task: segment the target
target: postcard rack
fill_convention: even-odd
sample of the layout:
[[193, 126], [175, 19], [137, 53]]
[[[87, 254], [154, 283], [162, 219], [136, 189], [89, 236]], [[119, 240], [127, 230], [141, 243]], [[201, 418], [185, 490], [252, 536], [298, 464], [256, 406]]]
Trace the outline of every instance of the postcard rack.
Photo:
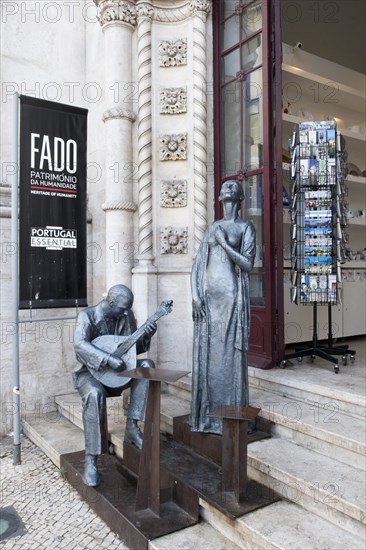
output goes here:
[[[348, 355], [354, 358], [354, 351], [345, 346], [341, 347], [333, 347], [333, 337], [331, 331], [331, 307], [339, 303], [342, 283], [340, 264], [344, 262], [347, 239], [346, 229], [347, 225], [345, 198], [347, 190], [344, 184], [346, 153], [342, 145], [342, 139], [334, 121], [301, 122], [298, 132], [294, 132], [290, 140], [291, 178], [294, 182], [292, 187], [291, 200], [291, 300], [296, 304], [313, 307], [313, 340], [308, 346], [296, 348], [295, 352], [285, 356], [280, 366], [285, 367], [288, 359], [296, 358], [301, 361], [304, 356], [310, 356], [312, 361], [318, 356], [333, 363], [335, 372], [339, 373], [338, 360], [334, 355], [341, 355], [346, 365]], [[318, 345], [317, 326], [317, 307], [328, 305], [328, 346]]]

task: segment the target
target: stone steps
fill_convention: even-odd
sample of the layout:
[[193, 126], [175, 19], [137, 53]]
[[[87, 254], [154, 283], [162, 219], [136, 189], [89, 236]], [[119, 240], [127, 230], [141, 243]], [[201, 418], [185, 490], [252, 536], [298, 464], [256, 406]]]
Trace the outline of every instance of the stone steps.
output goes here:
[[190, 404], [191, 400], [192, 380], [191, 375], [188, 375], [171, 384], [170, 383], [166, 384], [165, 389], [166, 387], [166, 393], [170, 393], [170, 394], [178, 397], [183, 400], [188, 401]]
[[191, 527], [185, 529], [153, 540], [149, 542], [149, 550], [191, 550], [195, 549], [204, 550], [239, 550], [241, 547], [237, 545], [220, 533], [208, 523], [203, 521]]
[[[202, 523], [177, 533], [161, 537], [149, 543], [151, 550], [206, 548], [242, 549], [324, 550], [338, 548], [353, 550], [364, 548], [365, 528], [364, 524], [365, 462], [365, 399], [362, 393], [362, 371], [352, 366], [342, 367], [339, 374], [335, 376], [332, 366], [319, 368], [303, 364], [299, 367], [266, 371], [249, 368], [250, 390], [250, 403], [261, 408], [260, 417], [271, 424], [272, 439], [251, 443], [248, 448], [248, 473], [251, 478], [279, 493], [285, 499], [231, 521], [204, 500], [200, 501]], [[161, 432], [172, 433], [173, 417], [188, 414], [190, 409], [191, 377], [187, 376], [173, 384], [164, 385], [161, 400]], [[117, 455], [122, 456], [125, 415], [124, 402], [122, 398], [108, 398], [108, 422], [110, 437]], [[78, 393], [56, 397], [58, 412], [75, 423], [83, 446], [81, 401]], [[35, 439], [34, 428], [27, 427], [30, 436], [50, 457], [50, 445], [45, 443], [47, 429], [41, 429], [42, 436]]]
[[[55, 396], [55, 402], [59, 411], [62, 415], [83, 430], [82, 413], [82, 404], [80, 396], [77, 392], [71, 392], [73, 393], [59, 395]], [[115, 433], [121, 423], [125, 423], [125, 415], [123, 401], [123, 396], [115, 397], [108, 398], [107, 404], [108, 425], [108, 429], [111, 434]]]
[[[203, 550], [232, 550], [243, 549], [322, 550], [341, 548], [348, 550], [357, 550], [365, 547], [363, 539], [337, 526], [294, 503], [282, 501], [252, 512], [233, 521], [206, 502], [201, 499], [200, 506], [201, 523], [178, 532], [149, 541], [149, 550], [167, 550], [171, 548], [175, 550], [189, 550], [196, 548]], [[29, 415], [23, 423], [24, 433], [44, 451], [59, 468], [60, 466], [60, 454], [84, 449], [84, 440], [82, 430], [64, 418], [57, 412], [51, 420]], [[286, 527], [284, 530], [284, 518], [286, 518]]]
[[[365, 424], [361, 417], [342, 413], [346, 407], [345, 403], [350, 403], [349, 394], [345, 392], [333, 391], [333, 401], [308, 398], [298, 399], [297, 390], [303, 389], [303, 381], [292, 380], [292, 385], [287, 384], [285, 390], [278, 390], [278, 378], [282, 378], [282, 373], [277, 370], [277, 375], [274, 380], [270, 372], [249, 368], [255, 371], [255, 376], [251, 376], [251, 381], [265, 381], [267, 387], [263, 390], [255, 386], [250, 389], [250, 403], [262, 408], [260, 416], [272, 422], [272, 434], [283, 437], [298, 444], [359, 468], [365, 468]], [[161, 400], [161, 432], [172, 433], [172, 417], [188, 414], [190, 410], [190, 401], [191, 377], [187, 376], [176, 383], [167, 385]], [[123, 445], [122, 437], [125, 420], [122, 397], [108, 399], [108, 425], [112, 443], [121, 449]], [[76, 392], [68, 395], [55, 396], [56, 404], [63, 415], [82, 428], [81, 400]], [[354, 401], [360, 401], [360, 396], [356, 395]], [[346, 395], [346, 402], [339, 403]], [[322, 389], [317, 386], [317, 393]]]
[[[250, 393], [250, 404], [263, 408], [259, 416], [273, 422], [271, 430], [274, 438], [250, 444], [248, 448], [248, 456], [249, 476], [259, 482], [271, 487], [287, 500], [300, 499], [298, 503], [307, 510], [321, 516], [328, 521], [346, 529], [360, 537], [364, 534], [364, 503], [362, 499], [365, 489], [365, 422], [358, 417], [351, 417], [330, 406], [314, 405], [267, 391], [252, 389]], [[182, 399], [179, 394], [174, 396], [174, 400]]]
[[[288, 397], [317, 406], [318, 404], [328, 407], [329, 413], [333, 410], [343, 412], [351, 416], [366, 418], [365, 377], [366, 367], [357, 365], [357, 358], [355, 364], [342, 367], [339, 374], [335, 375], [331, 364], [323, 362], [321, 368], [316, 365], [306, 365], [305, 358], [303, 363], [285, 369], [275, 368], [266, 370], [249, 367], [249, 378], [250, 390], [260, 389]], [[167, 384], [168, 392], [190, 402], [192, 378], [188, 375], [173, 384]]]
[[332, 365], [319, 368], [303, 364], [299, 367], [290, 367], [283, 370], [278, 368], [263, 370], [249, 367], [250, 397], [252, 389], [259, 389], [294, 399], [300, 402], [311, 404], [315, 407], [328, 407], [329, 412], [338, 411], [348, 415], [364, 419], [366, 415], [366, 400], [364, 392], [365, 386], [364, 382], [365, 368], [359, 368], [354, 365], [343, 367], [338, 375], [334, 374]]
[[331, 403], [323, 406], [319, 404], [308, 403], [274, 393], [253, 388], [250, 393], [250, 404], [261, 408], [260, 417], [272, 422], [271, 431], [272, 435], [278, 436], [309, 449], [314, 450], [324, 455], [335, 459], [357, 468], [366, 469], [366, 422], [358, 417], [352, 417], [341, 412]]
[[[312, 367], [304, 367], [313, 373], [312, 378], [301, 371], [294, 371], [287, 377], [280, 369], [268, 371], [250, 368], [250, 405], [261, 407], [260, 417], [271, 422], [272, 439], [254, 443], [248, 446], [248, 474], [257, 481], [278, 490], [283, 497], [290, 501], [298, 499], [299, 508], [315, 514], [359, 537], [365, 535], [364, 508], [366, 452], [365, 438], [365, 400], [362, 394], [361, 376], [355, 371], [353, 380], [342, 381], [341, 377], [328, 379], [335, 374], [327, 370], [321, 371], [317, 380], [318, 372], [311, 371]], [[169, 386], [167, 390], [178, 398], [189, 394], [190, 377], [186, 377], [178, 388]], [[327, 380], [329, 387], [322, 386], [323, 379]]]
[[[123, 439], [126, 419], [123, 401], [123, 396], [107, 399], [108, 430], [111, 442], [115, 447], [117, 456], [122, 457], [123, 451]], [[190, 403], [186, 400], [177, 397], [169, 393], [163, 393], [161, 399], [161, 415], [160, 426], [161, 432], [172, 434], [173, 428], [173, 417], [188, 414], [190, 410]], [[55, 402], [61, 414], [81, 429], [83, 429], [81, 399], [77, 391], [70, 394], [59, 395], [55, 397]]]
[[[329, 409], [295, 400], [267, 391], [251, 389], [251, 404], [262, 407], [261, 416], [272, 423], [272, 432], [275, 437], [265, 442], [254, 443], [249, 446], [249, 473], [252, 478], [273, 488], [278, 487], [281, 495], [290, 500], [293, 495], [300, 496], [302, 507], [317, 513], [320, 507], [322, 517], [342, 526], [345, 521], [350, 531], [360, 533], [359, 521], [362, 507], [361, 502], [352, 513], [351, 503], [340, 506], [337, 494], [333, 496], [332, 491], [337, 493], [342, 489], [341, 485], [347, 484], [348, 490], [356, 478], [360, 488], [364, 484], [361, 469], [365, 467], [365, 445], [363, 436], [365, 429], [362, 420]], [[161, 415], [161, 429], [171, 434], [173, 417], [189, 413], [189, 402], [171, 393], [169, 387], [169, 393], [162, 394]], [[112, 442], [115, 446], [116, 454], [122, 457], [123, 443], [123, 428], [124, 415], [121, 398], [110, 398], [108, 402], [109, 425]], [[79, 395], [75, 393], [70, 396], [58, 396], [56, 401], [63, 414], [69, 414], [69, 418], [81, 426], [81, 408]], [[297, 456], [299, 464], [305, 459], [309, 465], [308, 470], [301, 467], [296, 472], [291, 471], [293, 456]], [[326, 473], [325, 478], [317, 479], [319, 470]], [[269, 448], [265, 455], [261, 452], [264, 444]], [[335, 472], [330, 480], [328, 472]], [[281, 460], [273, 463], [276, 459], [277, 453]], [[285, 459], [281, 457], [285, 448]], [[321, 466], [315, 466], [320, 460]], [[341, 476], [335, 476], [339, 471]]]
[[60, 458], [61, 454], [79, 451], [85, 449], [83, 431], [57, 412], [52, 414], [48, 413], [47, 419], [34, 414], [28, 414], [27, 417], [22, 419], [22, 432], [47, 455], [58, 468], [60, 468]]
[[[109, 438], [114, 447], [116, 455], [122, 458], [123, 454], [123, 441], [126, 419], [123, 400], [123, 396], [108, 398], [107, 405], [108, 427]], [[82, 412], [82, 405], [80, 395], [76, 392], [60, 395], [55, 396], [55, 402], [60, 414], [83, 431]]]
[[166, 433], [173, 434], [173, 418], [176, 416], [182, 416], [190, 413], [190, 402], [180, 397], [173, 395], [169, 393], [163, 393], [161, 396], [161, 415], [160, 426], [161, 432]]
[[[362, 505], [360, 499], [364, 485], [364, 473], [359, 466], [363, 465], [365, 448], [361, 432], [364, 428], [361, 420], [338, 413], [337, 423], [326, 423], [328, 411], [321, 409], [313, 409], [310, 405], [272, 393], [254, 389], [251, 393], [251, 403], [262, 407], [261, 416], [273, 422], [272, 431], [276, 436], [269, 440], [253, 443], [248, 448], [248, 464], [250, 477], [276, 490], [287, 500], [294, 500], [304, 508], [340, 526], [347, 525], [348, 530], [359, 535], [363, 529], [361, 525]], [[161, 414], [161, 429], [171, 434], [173, 417], [189, 413], [189, 402], [168, 392], [162, 395]], [[124, 416], [121, 398], [110, 398], [108, 402], [109, 427], [117, 455], [122, 457], [123, 443], [123, 422]], [[56, 401], [61, 411], [65, 414], [72, 411], [71, 419], [81, 422], [81, 408], [79, 395], [75, 393], [70, 396], [58, 396]], [[348, 438], [348, 432], [354, 426], [356, 435]], [[353, 460], [352, 465], [346, 462], [348, 458]], [[301, 417], [295, 423], [293, 419], [299, 417], [301, 412]], [[319, 415], [319, 423], [314, 411]]]
[[[250, 405], [261, 407], [260, 417], [272, 423], [271, 430], [272, 435], [282, 437], [306, 448], [311, 449], [357, 468], [366, 469], [366, 425], [363, 419], [346, 414], [333, 402], [327, 402], [323, 404], [318, 401], [307, 402], [277, 393], [253, 387], [250, 392]], [[190, 403], [184, 399], [187, 389], [182, 390], [174, 385], [169, 385], [167, 394], [162, 394], [162, 417], [164, 412], [164, 425], [166, 433], [171, 433], [173, 416], [188, 414], [190, 409]]]
[[205, 502], [201, 502], [201, 515], [204, 520], [242, 549], [249, 550], [332, 550], [338, 549], [357, 550], [364, 550], [364, 538], [352, 534], [294, 503], [286, 501], [280, 501], [240, 517], [234, 522], [228, 520], [226, 516]]
[[269, 487], [285, 499], [294, 502], [303, 508], [360, 537], [365, 537], [365, 492], [366, 480], [364, 471], [345, 464], [280, 438], [275, 437], [270, 439], [254, 442], [248, 446], [248, 475], [253, 479]]
[[[70, 394], [68, 395], [58, 396], [57, 400], [62, 408], [70, 415], [70, 420], [61, 415], [60, 411], [56, 411], [45, 418], [38, 415], [27, 414], [27, 418], [22, 420], [22, 430], [52, 461], [60, 469], [60, 455], [84, 450], [84, 435], [82, 429], [72, 422], [72, 420], [80, 424], [81, 416], [81, 409], [78, 405], [78, 394]], [[208, 523], [201, 521], [199, 524], [171, 534], [151, 540], [148, 545], [150, 550], [162, 550], [174, 548], [174, 550], [183, 549], [189, 550], [198, 546], [201, 550], [236, 550], [240, 548]], [[116, 406], [118, 410], [118, 400]]]

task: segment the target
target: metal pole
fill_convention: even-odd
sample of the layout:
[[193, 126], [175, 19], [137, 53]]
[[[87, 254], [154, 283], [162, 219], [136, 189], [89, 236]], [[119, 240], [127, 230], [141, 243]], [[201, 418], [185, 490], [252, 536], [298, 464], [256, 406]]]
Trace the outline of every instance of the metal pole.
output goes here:
[[317, 324], [317, 303], [315, 300], [313, 303], [313, 346], [314, 350], [318, 347], [318, 343]]
[[19, 276], [18, 272], [19, 252], [18, 217], [18, 187], [19, 175], [18, 152], [19, 130], [19, 95], [14, 92], [12, 103], [12, 121], [13, 125], [12, 132], [12, 161], [14, 168], [12, 179], [11, 223], [11, 237], [15, 252], [12, 257], [12, 321], [14, 324], [14, 330], [12, 350], [13, 368], [13, 464], [18, 466], [21, 462], [20, 423], [20, 394], [19, 371], [19, 288], [18, 284]]
[[331, 302], [328, 302], [328, 345], [329, 351], [332, 347], [333, 349], [333, 343], [332, 324], [332, 317]]

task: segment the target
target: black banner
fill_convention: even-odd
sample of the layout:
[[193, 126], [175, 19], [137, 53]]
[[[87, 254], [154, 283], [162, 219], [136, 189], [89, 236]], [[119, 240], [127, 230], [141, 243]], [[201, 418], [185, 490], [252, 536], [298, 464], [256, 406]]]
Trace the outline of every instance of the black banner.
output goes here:
[[87, 110], [57, 103], [21, 96], [20, 101], [20, 195], [19, 230], [20, 239], [19, 288], [20, 309], [86, 306], [86, 172]]

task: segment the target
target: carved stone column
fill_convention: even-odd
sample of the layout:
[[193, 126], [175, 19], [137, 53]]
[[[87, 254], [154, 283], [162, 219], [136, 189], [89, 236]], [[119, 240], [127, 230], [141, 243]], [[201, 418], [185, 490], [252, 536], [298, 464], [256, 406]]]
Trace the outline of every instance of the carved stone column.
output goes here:
[[148, 265], [152, 263], [153, 259], [152, 247], [153, 233], [152, 206], [152, 134], [151, 89], [151, 29], [154, 10], [151, 1], [138, 0], [136, 4], [138, 21], [137, 27], [138, 37], [138, 161], [139, 195], [138, 205], [139, 211], [139, 265]]
[[191, 0], [189, 6], [193, 13], [193, 81], [194, 123], [193, 137], [194, 151], [194, 243], [196, 251], [203, 237], [207, 222], [207, 108], [206, 85], [207, 85], [206, 70], [207, 63], [206, 56], [206, 23], [207, 17], [211, 9], [211, 1], [201, 0]]
[[102, 207], [106, 214], [106, 282], [107, 288], [116, 283], [131, 284], [131, 270], [135, 248], [133, 240], [133, 214], [137, 208], [133, 201], [133, 182], [134, 168], [132, 162], [132, 125], [136, 118], [133, 112], [131, 101], [133, 88], [132, 77], [132, 36], [136, 23], [136, 7], [132, 2], [120, 0], [94, 0], [99, 9], [99, 18], [105, 37], [105, 93], [110, 105], [103, 115], [105, 126], [105, 202]]
[[[154, 258], [153, 251], [153, 189], [152, 180], [153, 176], [152, 167], [152, 119], [151, 82], [152, 78], [151, 71], [151, 32], [154, 9], [150, 0], [137, 0], [136, 4], [137, 20], [137, 34], [138, 42], [137, 46], [138, 76], [138, 211], [139, 215], [138, 238], [138, 264], [133, 270], [133, 276], [132, 287], [136, 297], [134, 309], [138, 319], [142, 322], [156, 309], [157, 301], [157, 271], [153, 263]], [[157, 353], [157, 339], [153, 339], [150, 354], [155, 357]]]

